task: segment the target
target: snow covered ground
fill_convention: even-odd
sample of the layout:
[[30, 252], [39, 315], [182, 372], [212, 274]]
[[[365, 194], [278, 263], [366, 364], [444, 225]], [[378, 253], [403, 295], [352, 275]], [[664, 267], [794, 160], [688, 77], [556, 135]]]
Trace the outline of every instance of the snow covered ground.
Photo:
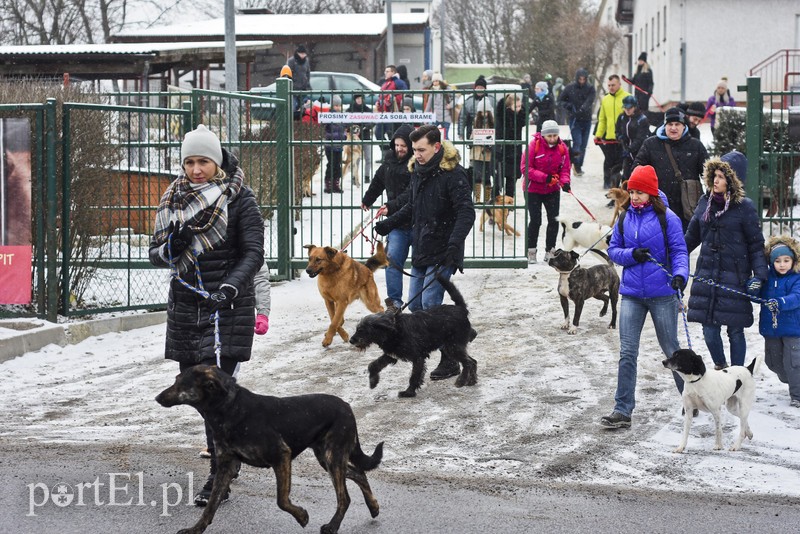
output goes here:
[[[578, 335], [568, 335], [558, 327], [563, 320], [556, 287], [557, 273], [542, 263], [518, 270], [474, 269], [453, 278], [469, 305], [474, 328], [480, 333], [469, 349], [478, 363], [479, 385], [457, 390], [452, 380], [426, 383], [416, 399], [398, 399], [397, 392], [406, 386], [411, 366], [402, 362], [384, 371], [379, 386], [370, 391], [365, 366], [380, 353], [375, 347], [362, 354], [337, 338], [328, 350], [320, 346], [328, 319], [314, 280], [303, 275], [299, 280], [274, 285], [270, 333], [255, 340], [252, 360], [241, 367], [240, 383], [256, 392], [281, 396], [312, 392], [335, 393], [351, 403], [357, 415], [361, 442], [366, 451], [385, 439], [385, 455], [379, 471], [388, 476], [422, 476], [475, 481], [475, 486], [505, 480], [630, 486], [643, 489], [800, 496], [800, 409], [790, 408], [787, 388], [764, 365], [756, 377], [756, 402], [749, 421], [755, 435], [739, 452], [713, 451], [713, 419], [706, 413], [695, 419], [686, 454], [672, 454], [681, 434], [680, 401], [669, 372], [665, 370], [650, 321], [646, 324], [640, 356], [636, 407], [631, 430], [605, 431], [596, 423], [612, 409], [619, 344], [617, 331], [607, 329], [609, 317], [599, 318], [600, 301], [586, 304]], [[161, 408], [152, 398], [171, 383], [178, 365], [163, 359], [164, 325], [110, 334], [65, 347], [49, 346], [0, 365], [0, 404], [10, 408], [0, 414], [0, 443], [134, 443], [185, 447], [192, 455], [204, 443], [199, 415], [189, 407]], [[610, 217], [600, 186], [602, 158], [592, 146], [586, 176], [573, 179], [573, 192], [600, 218]], [[748, 359], [763, 352], [763, 341], [754, 327], [747, 330]], [[348, 310], [345, 328], [352, 333], [359, 318], [369, 312], [358, 302]], [[691, 345], [709, 361], [699, 325], [690, 324]], [[739, 421], [724, 411], [724, 445], [730, 446]], [[583, 218], [584, 214], [576, 202], [564, 195], [561, 213]], [[382, 271], [375, 276], [382, 295], [386, 289]], [[314, 462], [312, 455], [302, 455], [300, 462]], [[435, 353], [428, 368], [439, 361]], [[587, 255], [584, 264], [596, 261]]]

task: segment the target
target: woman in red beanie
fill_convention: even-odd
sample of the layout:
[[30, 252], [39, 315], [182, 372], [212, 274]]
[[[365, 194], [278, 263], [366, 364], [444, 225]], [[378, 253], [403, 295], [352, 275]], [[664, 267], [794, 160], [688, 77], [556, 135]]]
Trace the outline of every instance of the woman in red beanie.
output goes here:
[[[667, 358], [680, 348], [677, 335], [678, 299], [675, 292], [685, 287], [688, 274], [688, 255], [680, 218], [666, 206], [663, 194], [658, 190], [658, 178], [653, 167], [647, 165], [634, 168], [627, 185], [630, 197], [618, 222], [614, 227], [608, 250], [609, 257], [617, 264], [623, 266], [620, 290], [621, 299], [619, 319], [620, 351], [615, 407], [611, 415], [601, 418], [600, 425], [606, 428], [631, 427], [631, 414], [635, 405], [635, 390], [640, 336], [648, 312], [653, 322], [660, 347]], [[677, 374], [673, 373], [679, 392], [683, 387], [683, 382]], [[662, 269], [662, 264], [670, 274]]]

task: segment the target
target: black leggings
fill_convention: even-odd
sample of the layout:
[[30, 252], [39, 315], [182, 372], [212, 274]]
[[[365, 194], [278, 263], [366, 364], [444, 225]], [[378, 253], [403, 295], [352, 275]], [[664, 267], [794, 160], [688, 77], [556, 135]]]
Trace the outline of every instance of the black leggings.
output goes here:
[[[238, 369], [239, 362], [229, 358], [222, 357], [220, 362], [222, 371], [232, 376]], [[179, 367], [180, 373], [196, 365], [207, 365], [216, 367], [216, 359], [210, 359], [195, 363], [188, 363], [180, 362]], [[214, 458], [214, 446], [212, 432], [208, 424], [204, 422], [208, 451]]]
[[558, 233], [559, 224], [556, 218], [559, 214], [560, 206], [560, 189], [548, 194], [541, 194], [528, 192], [528, 210], [530, 215], [529, 219], [528, 234], [528, 248], [536, 248], [538, 240], [540, 227], [542, 222], [541, 211], [543, 205], [547, 216], [546, 239], [546, 251], [552, 250], [555, 246]]

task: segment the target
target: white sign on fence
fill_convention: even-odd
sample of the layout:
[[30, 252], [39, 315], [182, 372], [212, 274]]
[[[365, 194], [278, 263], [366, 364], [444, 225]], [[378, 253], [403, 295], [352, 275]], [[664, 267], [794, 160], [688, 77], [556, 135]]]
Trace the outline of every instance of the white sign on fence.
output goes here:
[[431, 112], [408, 113], [398, 112], [351, 113], [327, 112], [321, 112], [318, 116], [319, 123], [426, 123], [431, 123], [436, 122], [435, 113]]
[[478, 128], [472, 130], [472, 140], [474, 145], [495, 145], [495, 129], [476, 129]]

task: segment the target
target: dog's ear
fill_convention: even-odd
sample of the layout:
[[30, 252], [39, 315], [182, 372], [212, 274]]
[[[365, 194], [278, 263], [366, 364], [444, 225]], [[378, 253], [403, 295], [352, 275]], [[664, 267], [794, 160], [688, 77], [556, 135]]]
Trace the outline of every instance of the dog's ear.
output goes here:
[[621, 189], [626, 192], [627, 192], [627, 188], [628, 180], [624, 180], [620, 185], [620, 189]]
[[579, 254], [574, 251], [569, 251], [570, 255], [573, 260], [577, 260], [579, 258]]
[[333, 259], [334, 257], [338, 252], [338, 250], [329, 246], [325, 246], [324, 250], [329, 259]]
[[207, 366], [203, 374], [203, 380], [202, 385], [203, 389], [211, 394], [211, 396], [225, 396], [228, 392], [228, 384], [227, 375], [224, 375], [223, 372], [215, 367]]
[[572, 223], [572, 227], [573, 229], [577, 229], [582, 225], [582, 221], [577, 221]]
[[316, 245], [312, 244], [307, 244], [302, 247], [306, 249], [309, 251], [309, 255], [312, 249], [317, 248]]

